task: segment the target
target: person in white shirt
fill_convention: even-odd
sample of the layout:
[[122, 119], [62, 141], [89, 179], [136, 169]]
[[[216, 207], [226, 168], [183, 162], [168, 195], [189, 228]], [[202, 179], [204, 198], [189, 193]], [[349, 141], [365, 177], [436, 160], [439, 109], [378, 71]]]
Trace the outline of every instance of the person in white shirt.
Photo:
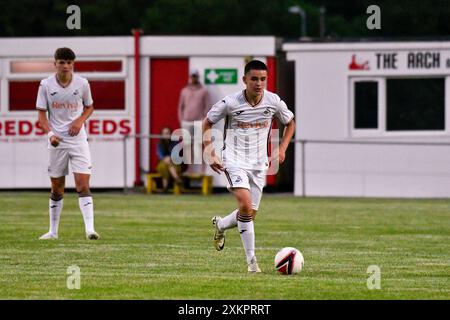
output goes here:
[[[238, 208], [223, 218], [217, 215], [212, 219], [214, 230], [214, 245], [217, 250], [223, 250], [225, 243], [225, 231], [237, 226], [245, 250], [249, 273], [261, 272], [255, 254], [255, 246], [254, 219], [260, 203], [266, 175], [269, 166], [268, 147], [268, 140], [274, 115], [286, 126], [277, 152], [271, 156], [275, 161], [284, 162], [287, 148], [295, 132], [294, 116], [279, 96], [265, 89], [267, 81], [267, 67], [262, 61], [254, 60], [246, 64], [243, 79], [246, 89], [227, 96], [222, 100], [213, 105], [203, 122], [203, 141], [206, 156], [211, 168], [218, 173], [224, 172], [228, 182], [228, 188], [234, 195], [237, 201]], [[225, 117], [224, 142], [221, 160], [216, 154], [212, 144], [211, 133], [212, 126]]]
[[49, 232], [38, 238], [44, 240], [51, 240], [58, 239], [59, 220], [63, 206], [63, 200], [65, 185], [65, 177], [68, 173], [69, 162], [74, 175], [76, 190], [79, 196], [79, 205], [85, 224], [86, 239], [95, 240], [101, 238], [94, 228], [94, 212], [93, 201], [89, 185], [91, 170], [91, 159], [86, 130], [84, 124], [94, 110], [90, 87], [87, 80], [73, 73], [75, 54], [70, 48], [57, 48], [54, 56], [55, 60], [56, 74], [42, 80], [39, 87], [36, 104], [39, 122], [48, 137], [49, 164], [48, 171], [51, 182], [51, 193], [49, 204], [50, 227]]

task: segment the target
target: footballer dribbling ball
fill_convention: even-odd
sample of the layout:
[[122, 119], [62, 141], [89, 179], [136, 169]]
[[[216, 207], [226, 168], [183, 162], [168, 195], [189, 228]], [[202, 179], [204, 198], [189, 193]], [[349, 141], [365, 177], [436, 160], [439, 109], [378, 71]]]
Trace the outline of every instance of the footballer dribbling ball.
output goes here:
[[298, 249], [291, 247], [286, 247], [277, 252], [275, 259], [275, 266], [276, 270], [282, 274], [286, 274], [288, 275], [295, 274], [301, 271], [303, 267], [304, 263], [304, 258], [302, 254]]

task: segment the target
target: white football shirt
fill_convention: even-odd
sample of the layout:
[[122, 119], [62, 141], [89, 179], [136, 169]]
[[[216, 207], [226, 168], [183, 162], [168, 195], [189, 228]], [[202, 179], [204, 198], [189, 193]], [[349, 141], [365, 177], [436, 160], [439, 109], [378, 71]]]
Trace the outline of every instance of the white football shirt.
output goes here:
[[227, 96], [222, 100], [213, 105], [207, 115], [208, 121], [213, 125], [223, 118], [225, 118], [224, 141], [222, 156], [223, 165], [230, 168], [234, 167], [253, 170], [267, 170], [269, 165], [268, 160], [268, 141], [274, 115], [284, 124], [288, 124], [294, 117], [293, 113], [288, 109], [285, 103], [277, 94], [264, 90], [262, 99], [257, 105], [253, 106], [247, 101], [245, 94], [245, 90]]
[[41, 81], [38, 92], [36, 104], [36, 109], [48, 111], [49, 124], [52, 131], [58, 136], [63, 138], [57, 148], [67, 148], [87, 143], [87, 135], [84, 124], [78, 134], [78, 135], [71, 137], [68, 132], [72, 122], [81, 116], [84, 106], [91, 106], [93, 103], [90, 87], [87, 79], [81, 77], [72, 73], [72, 80], [68, 86], [62, 87], [58, 82], [55, 74]]

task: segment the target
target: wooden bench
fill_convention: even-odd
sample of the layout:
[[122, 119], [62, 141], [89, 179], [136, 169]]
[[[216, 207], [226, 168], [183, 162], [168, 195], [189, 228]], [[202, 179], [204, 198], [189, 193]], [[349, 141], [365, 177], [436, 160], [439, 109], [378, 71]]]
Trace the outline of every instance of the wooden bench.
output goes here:
[[[182, 180], [188, 183], [190, 187], [186, 188], [182, 185], [177, 184], [173, 184], [173, 188], [168, 190], [168, 191], [172, 192], [177, 195], [183, 193], [200, 193], [204, 195], [208, 195], [212, 193], [213, 181], [213, 177], [208, 175], [201, 174], [189, 173], [181, 176]], [[146, 192], [150, 194], [162, 192], [162, 188], [158, 188], [158, 180], [160, 181], [162, 178], [159, 173], [147, 173], [146, 176], [147, 183], [146, 186]], [[190, 185], [191, 181], [201, 181], [201, 188], [191, 188]]]

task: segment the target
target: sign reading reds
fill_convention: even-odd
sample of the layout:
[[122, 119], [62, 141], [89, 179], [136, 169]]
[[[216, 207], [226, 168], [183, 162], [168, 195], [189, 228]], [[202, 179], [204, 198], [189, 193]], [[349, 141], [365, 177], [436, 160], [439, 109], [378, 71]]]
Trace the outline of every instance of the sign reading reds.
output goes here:
[[[86, 128], [89, 135], [112, 135], [116, 134], [123, 135], [127, 135], [131, 133], [131, 124], [129, 119], [116, 120], [108, 119], [91, 119], [86, 124]], [[0, 119], [0, 136], [29, 136], [33, 135], [40, 136], [44, 135], [44, 131], [38, 121], [26, 120], [8, 119]]]

